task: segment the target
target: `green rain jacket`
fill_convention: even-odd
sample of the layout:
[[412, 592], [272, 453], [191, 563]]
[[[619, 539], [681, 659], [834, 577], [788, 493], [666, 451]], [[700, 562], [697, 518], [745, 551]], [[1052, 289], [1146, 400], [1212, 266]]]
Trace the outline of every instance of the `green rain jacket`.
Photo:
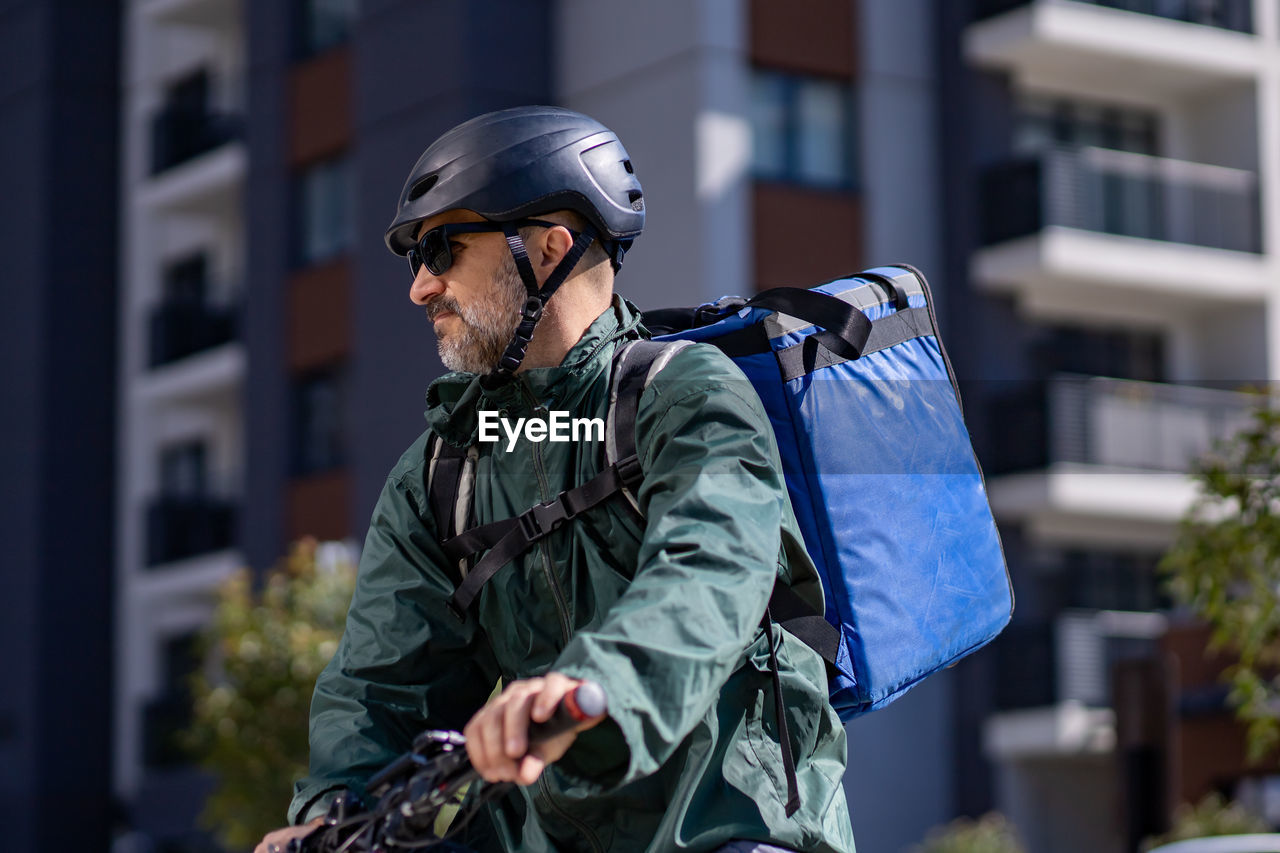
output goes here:
[[[477, 442], [479, 409], [495, 410], [512, 422], [562, 409], [575, 417], [606, 417], [611, 357], [622, 340], [642, 334], [635, 308], [617, 296], [557, 367], [528, 370], [496, 390], [484, 390], [473, 374], [448, 374], [428, 390], [428, 431], [407, 450], [389, 476], [372, 517], [344, 638], [316, 685], [310, 722], [311, 774], [297, 784], [289, 819], [297, 824], [320, 814], [341, 788], [362, 792], [364, 780], [410, 746], [413, 735], [426, 728], [461, 729], [497, 684], [554, 671], [600, 683], [609, 699], [608, 719], [585, 733], [535, 784], [498, 799], [464, 843], [481, 850], [707, 851], [735, 838], [765, 841], [797, 850], [853, 852], [854, 842], [841, 782], [846, 764], [845, 733], [828, 700], [824, 661], [782, 629], [778, 659], [802, 802], [796, 815], [785, 817], [786, 790], [762, 617], [777, 575], [819, 608], [821, 585], [803, 547], [786, 492], [775, 440], [760, 403], [738, 368], [711, 345], [692, 345], [678, 352], [642, 394], [635, 436], [645, 478], [636, 496], [643, 520], [621, 495], [566, 524], [493, 576], [462, 623], [445, 608], [453, 589], [424, 491], [425, 451], [432, 432], [461, 447]], [[603, 463], [599, 441], [509, 443], [504, 433], [498, 443], [479, 443], [474, 500], [475, 524], [508, 518], [596, 475]]]

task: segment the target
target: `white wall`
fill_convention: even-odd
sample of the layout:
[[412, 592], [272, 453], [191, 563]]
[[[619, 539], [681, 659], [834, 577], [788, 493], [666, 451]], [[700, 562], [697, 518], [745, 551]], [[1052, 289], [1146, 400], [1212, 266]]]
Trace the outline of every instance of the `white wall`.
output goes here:
[[749, 220], [749, 121], [745, 5], [737, 0], [652, 0], [642, 3], [565, 0], [556, 6], [557, 61], [553, 87], [559, 102], [602, 121], [618, 134], [630, 155], [646, 196], [646, 228], [626, 262], [616, 288], [643, 308], [692, 304], [751, 289], [747, 239]]

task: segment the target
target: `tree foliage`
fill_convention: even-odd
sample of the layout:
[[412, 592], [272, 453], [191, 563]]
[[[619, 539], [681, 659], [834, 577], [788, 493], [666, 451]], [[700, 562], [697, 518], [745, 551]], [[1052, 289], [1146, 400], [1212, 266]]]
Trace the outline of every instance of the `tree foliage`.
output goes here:
[[911, 853], [1026, 853], [1026, 849], [1018, 837], [1014, 828], [1005, 817], [993, 811], [976, 820], [964, 817], [930, 831], [923, 844], [913, 848]]
[[289, 555], [265, 577], [261, 590], [254, 589], [249, 571], [240, 569], [220, 589], [214, 618], [202, 637], [205, 667], [193, 677], [194, 715], [184, 739], [189, 751], [216, 780], [216, 790], [207, 801], [200, 820], [230, 849], [251, 849], [268, 830], [281, 827], [294, 780], [307, 771], [309, 706], [316, 678], [337, 649], [354, 587], [355, 567], [345, 546], [306, 539], [294, 545]]
[[1196, 805], [1182, 804], [1174, 811], [1172, 828], [1163, 835], [1146, 839], [1141, 848], [1144, 853], [1158, 846], [1184, 840], [1222, 836], [1272, 832], [1271, 828], [1265, 819], [1247, 810], [1239, 803], [1229, 802], [1219, 794], [1214, 793], [1207, 796]]
[[1229, 701], [1247, 727], [1248, 754], [1254, 762], [1269, 756], [1280, 746], [1280, 411], [1261, 407], [1248, 426], [1202, 459], [1193, 474], [1203, 492], [1181, 523], [1175, 543], [1162, 562], [1174, 596], [1210, 624], [1214, 647], [1228, 651], [1237, 660], [1225, 673], [1231, 684]]

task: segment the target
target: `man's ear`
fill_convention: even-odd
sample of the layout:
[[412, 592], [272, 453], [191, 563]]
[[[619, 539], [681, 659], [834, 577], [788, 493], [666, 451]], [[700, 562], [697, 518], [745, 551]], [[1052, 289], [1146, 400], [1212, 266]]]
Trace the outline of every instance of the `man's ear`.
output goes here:
[[572, 247], [574, 240], [573, 235], [565, 226], [558, 226], [541, 229], [541, 236], [538, 242], [541, 256], [537, 264], [537, 270], [540, 279], [545, 280], [569, 252]]

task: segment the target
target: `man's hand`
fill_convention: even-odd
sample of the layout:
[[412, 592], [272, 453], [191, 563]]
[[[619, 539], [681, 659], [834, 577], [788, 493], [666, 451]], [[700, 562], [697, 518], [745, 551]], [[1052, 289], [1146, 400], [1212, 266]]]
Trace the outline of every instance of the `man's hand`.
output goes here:
[[322, 817], [318, 817], [303, 825], [285, 827], [268, 833], [254, 849], [254, 853], [284, 853], [290, 840], [307, 836], [324, 822]]
[[534, 745], [529, 745], [528, 732], [530, 721], [542, 723], [550, 719], [563, 697], [583, 682], [555, 673], [550, 673], [544, 677], [514, 682], [473, 716], [464, 729], [467, 750], [474, 769], [488, 782], [511, 781], [523, 785], [534, 784], [545, 767], [562, 757], [572, 744], [577, 734], [598, 724], [606, 715], [589, 718], [570, 731]]

